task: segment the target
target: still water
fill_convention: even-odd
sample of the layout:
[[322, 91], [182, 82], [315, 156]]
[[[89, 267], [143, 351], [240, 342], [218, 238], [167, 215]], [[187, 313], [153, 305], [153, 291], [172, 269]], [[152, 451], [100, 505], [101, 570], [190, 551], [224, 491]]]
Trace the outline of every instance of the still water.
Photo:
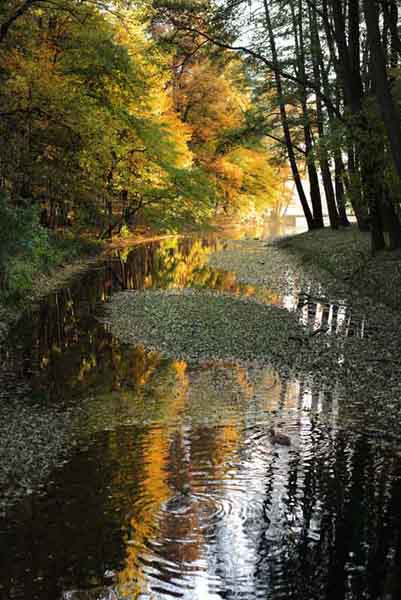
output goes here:
[[[47, 298], [15, 328], [3, 357], [1, 402], [12, 408], [2, 435], [11, 432], [9, 447], [2, 450], [2, 461], [16, 462], [6, 481], [8, 488], [26, 485], [18, 500], [6, 507], [0, 520], [0, 598], [6, 600], [162, 600], [279, 599], [312, 600], [400, 599], [399, 574], [401, 559], [401, 460], [389, 449], [338, 425], [344, 400], [340, 390], [318, 390], [309, 379], [282, 378], [271, 368], [256, 369], [234, 364], [192, 365], [162, 358], [158, 353], [120, 343], [101, 323], [104, 303], [118, 290], [158, 287], [205, 287], [236, 293], [255, 293], [251, 288], [238, 283], [234, 273], [214, 271], [205, 262], [209, 253], [225, 243], [211, 239], [180, 239], [149, 243], [118, 252], [65, 288]], [[331, 334], [365, 335], [365, 320], [351, 314], [349, 307], [318, 303], [303, 292], [293, 299], [268, 295], [271, 301], [298, 311], [300, 320], [329, 324]], [[273, 444], [269, 431], [272, 425], [284, 424], [291, 446]], [[24, 454], [26, 445], [35, 449], [34, 455]]]

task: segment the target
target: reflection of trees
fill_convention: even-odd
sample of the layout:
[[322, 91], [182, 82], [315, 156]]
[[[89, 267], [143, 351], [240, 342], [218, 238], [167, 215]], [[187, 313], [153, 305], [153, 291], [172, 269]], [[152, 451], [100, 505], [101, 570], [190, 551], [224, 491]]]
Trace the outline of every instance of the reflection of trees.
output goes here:
[[259, 294], [263, 300], [277, 302], [270, 292], [239, 284], [233, 274], [214, 270], [205, 264], [206, 257], [217, 244], [213, 241], [182, 239], [169, 239], [163, 241], [140, 245], [127, 252], [118, 252], [116, 256], [105, 262], [103, 267], [90, 271], [69, 288], [60, 290], [41, 303], [39, 307], [20, 322], [14, 333], [17, 363], [21, 378], [28, 377], [35, 390], [58, 402], [70, 397], [81, 397], [93, 392], [124, 388], [129, 381], [131, 386], [136, 378], [141, 379], [149, 366], [143, 352], [127, 350], [109, 334], [93, 315], [99, 313], [101, 304], [107, 301], [114, 292], [126, 288], [191, 286], [210, 287], [223, 291], [252, 295]]
[[[113, 427], [113, 407], [117, 401], [134, 408], [135, 424], [96, 434], [87, 452], [77, 451], [63, 470], [55, 474], [53, 487], [43, 501], [33, 499], [28, 514], [18, 516], [17, 537], [7, 536], [10, 559], [5, 561], [1, 576], [6, 586], [26, 565], [45, 579], [25, 578], [37, 595], [57, 597], [54, 580], [71, 569], [64, 585], [68, 588], [88, 585], [94, 578], [100, 584], [105, 568], [118, 567], [118, 586], [130, 599], [151, 591], [153, 576], [171, 584], [182, 576], [196, 577], [194, 565], [206, 570], [229, 600], [237, 595], [248, 599], [264, 593], [274, 600], [283, 597], [296, 600], [338, 600], [380, 597], [384, 590], [399, 593], [401, 502], [401, 469], [393, 449], [374, 444], [366, 437], [333, 430], [335, 402], [313, 389], [307, 381], [280, 381], [273, 371], [265, 370], [255, 374], [235, 365], [188, 371], [185, 364], [137, 356], [133, 363], [113, 355], [120, 383], [117, 393], [107, 386], [99, 399]], [[289, 450], [270, 446], [266, 410], [277, 421], [286, 419], [293, 444]], [[177, 516], [165, 505], [187, 485], [192, 494], [188, 510]], [[204, 527], [213, 505], [201, 504], [200, 497], [232, 507], [231, 514], [221, 512], [210, 528]], [[142, 362], [152, 367], [139, 369], [130, 388], [131, 366]], [[252, 518], [247, 517], [246, 506], [255, 506]], [[26, 555], [13, 567], [12, 556]], [[236, 559], [236, 571], [232, 569], [230, 558]]]
[[[164, 394], [164, 400], [170, 408], [167, 420], [169, 430], [162, 428], [150, 429], [142, 442], [143, 462], [139, 500], [133, 503], [133, 515], [130, 519], [130, 537], [127, 541], [127, 555], [125, 568], [119, 575], [120, 590], [134, 598], [141, 588], [142, 593], [150, 593], [151, 580], [147, 574], [147, 566], [152, 565], [155, 570], [161, 569], [159, 576], [165, 581], [178, 576], [162, 565], [175, 563], [182, 576], [199, 559], [214, 555], [216, 564], [225, 562], [224, 554], [228, 551], [227, 544], [218, 542], [221, 535], [224, 539], [224, 521], [214, 523], [212, 529], [204, 528], [208, 513], [196, 499], [198, 494], [204, 494], [206, 498], [223, 497], [231, 493], [225, 484], [232, 479], [234, 471], [242, 469], [242, 445], [247, 429], [253, 425], [253, 418], [246, 415], [250, 411], [259, 416], [266, 408], [265, 390], [270, 390], [269, 408], [283, 411], [294, 409], [294, 391], [291, 384], [280, 384], [272, 371], [251, 377], [242, 367], [232, 365], [215, 368], [215, 375], [211, 374], [211, 370], [197, 369], [185, 376], [186, 384], [178, 385], [174, 393]], [[163, 507], [169, 498], [180, 492], [187, 483], [194, 494], [189, 510], [178, 518]], [[182, 427], [181, 419], [176, 420], [176, 416], [186, 406], [182, 415], [191, 414], [191, 429]], [[224, 568], [219, 577], [224, 587]], [[205, 412], [199, 412], [198, 404], [203, 404]], [[232, 588], [233, 582], [227, 580], [227, 589]], [[231, 410], [229, 397], [231, 392]], [[213, 503], [208, 510], [213, 510]]]
[[[93, 316], [99, 311], [99, 305], [109, 299], [112, 293], [121, 289], [142, 287], [152, 285], [162, 286], [181, 285], [215, 285], [223, 288], [225, 276], [228, 287], [232, 286], [231, 275], [219, 274], [202, 265], [211, 248], [203, 242], [186, 240], [167, 240], [160, 242], [140, 245], [131, 250], [126, 257], [120, 256], [106, 261], [103, 268], [91, 270], [68, 289], [61, 290], [52, 295], [22, 321], [14, 331], [15, 353], [21, 376], [32, 378], [32, 367], [36, 376], [35, 382], [38, 389], [45, 388], [50, 397], [59, 398], [80, 392], [88, 379], [104, 375], [101, 364], [105, 357], [116, 352], [116, 344]], [[110, 367], [114, 359], [109, 357]]]
[[[108, 431], [107, 435], [97, 436], [86, 450], [78, 449], [73, 451], [62, 469], [55, 470], [44, 494], [28, 496], [9, 516], [8, 520], [0, 521], [2, 558], [0, 564], [1, 598], [47, 599], [60, 598], [62, 589], [87, 588], [102, 584], [104, 571], [123, 560], [124, 547], [122, 536], [123, 519], [130, 508], [132, 498], [136, 493], [140, 464], [139, 441], [143, 433], [142, 428], [120, 429], [116, 431]], [[112, 480], [119, 483], [113, 489], [110, 484]]]
[[[400, 579], [401, 474], [399, 460], [394, 457], [391, 451], [372, 445], [365, 436], [354, 437], [344, 432], [334, 434], [318, 426], [312, 426], [309, 447], [296, 450], [288, 464], [286, 492], [283, 502], [283, 520], [282, 537], [277, 546], [267, 537], [261, 537], [259, 552], [261, 558], [257, 575], [260, 587], [266, 586], [266, 580], [271, 582], [271, 598], [291, 598], [298, 600], [343, 600], [347, 598], [380, 598], [391, 589], [392, 598], [400, 597]], [[269, 516], [272, 506], [272, 483], [265, 502], [266, 527], [271, 527]], [[271, 463], [267, 476], [274, 479], [274, 467]]]
[[[127, 251], [120, 251], [106, 262], [103, 268], [91, 270], [68, 289], [61, 290], [54, 294], [21, 322], [14, 332], [17, 358], [21, 377], [28, 377], [38, 391], [58, 400], [68, 397], [86, 394], [89, 389], [102, 389], [110, 383], [114, 371], [124, 352], [93, 316], [113, 292], [127, 288], [193, 286], [207, 287], [238, 294], [255, 295], [262, 300], [276, 304], [282, 300], [270, 291], [253, 286], [240, 284], [232, 273], [218, 271], [207, 266], [205, 262], [208, 255], [216, 246], [215, 241], [183, 239], [169, 239], [141, 245]], [[365, 321], [351, 314], [348, 307], [328, 304], [304, 294], [300, 296], [298, 307], [302, 318], [315, 328], [327, 328], [331, 331], [351, 335], [363, 336], [365, 331]], [[114, 386], [117, 390], [122, 383], [115, 380]], [[138, 355], [130, 361], [141, 360]]]
[[[171, 453], [171, 435], [167, 426], [161, 425], [149, 429], [141, 444], [142, 463], [140, 469], [140, 484], [138, 496], [135, 502], [129, 521], [129, 533], [127, 543], [127, 553], [124, 569], [119, 573], [118, 582], [124, 589], [124, 594], [129, 594], [133, 599], [142, 590], [144, 577], [141, 572], [140, 554], [142, 554], [148, 540], [154, 536], [155, 521], [163, 503], [168, 499], [171, 494], [168, 478], [170, 473], [169, 464]], [[188, 383], [185, 363], [173, 362], [168, 368], [172, 375], [168, 378], [164, 377], [160, 379], [160, 373], [155, 375], [156, 381], [149, 381], [153, 394], [157, 393], [162, 409], [163, 415], [161, 419], [162, 423], [173, 424], [178, 420], [186, 402]]]
[[353, 336], [363, 338], [366, 334], [366, 327], [367, 325], [365, 317], [354, 313], [349, 305], [341, 303], [331, 303], [323, 299], [315, 298], [304, 291], [300, 293], [297, 302], [297, 309], [300, 315], [301, 321], [316, 330], [320, 329], [332, 334], [337, 334], [349, 337]]
[[[145, 574], [147, 561], [152, 561], [152, 552], [146, 557], [145, 564], [141, 559], [145, 548], [149, 546], [149, 541], [160, 543], [159, 553], [168, 563], [172, 561], [181, 566], [193, 564], [201, 555], [205, 541], [201, 527], [201, 520], [196, 501], [192, 504], [190, 509], [178, 517], [166, 510], [164, 506], [170, 497], [181, 494], [186, 484], [192, 491], [195, 483], [192, 473], [196, 473], [205, 468], [204, 460], [205, 454], [211, 459], [208, 480], [219, 480], [226, 469], [227, 456], [232, 454], [238, 443], [239, 438], [238, 427], [235, 423], [227, 423], [220, 427], [200, 427], [194, 436], [185, 432], [182, 425], [182, 411], [187, 408], [189, 380], [184, 363], [172, 363], [176, 373], [176, 385], [167, 390], [163, 388], [164, 393], [160, 395], [166, 411], [164, 416], [166, 425], [150, 429], [142, 444], [141, 488], [130, 518], [130, 536], [127, 540], [127, 555], [124, 569], [119, 573], [118, 579], [119, 585], [126, 596], [134, 599], [139, 592], [149, 592]], [[197, 491], [207, 492], [206, 479], [204, 485], [197, 483]], [[168, 580], [168, 572], [164, 572], [165, 579]]]

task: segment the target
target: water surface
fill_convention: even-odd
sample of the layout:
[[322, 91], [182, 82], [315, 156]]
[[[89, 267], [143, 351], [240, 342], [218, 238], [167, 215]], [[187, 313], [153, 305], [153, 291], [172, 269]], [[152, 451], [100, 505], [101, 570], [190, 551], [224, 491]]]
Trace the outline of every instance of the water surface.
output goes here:
[[[259, 294], [267, 301], [286, 306], [313, 328], [325, 327], [330, 335], [365, 335], [368, 328], [364, 315], [353, 315], [351, 306], [311, 297], [308, 291], [286, 296], [238, 283], [234, 273], [216, 271], [205, 264], [208, 253], [226, 242], [212, 239], [164, 240], [121, 251], [44, 301], [17, 326], [2, 357], [2, 436], [10, 439], [2, 450], [4, 496], [19, 498], [5, 506], [0, 523], [0, 597], [5, 600], [76, 600], [128, 598], [132, 600], [186, 600], [255, 599], [334, 600], [400, 598], [401, 524], [401, 460], [393, 448], [345, 426], [342, 416], [348, 403], [341, 388], [318, 389], [311, 378], [282, 377], [272, 368], [254, 368], [234, 363], [193, 365], [167, 359], [140, 346], [128, 346], [113, 337], [100, 322], [104, 304], [117, 290], [157, 287], [205, 287], [238, 294]], [[290, 446], [275, 445], [270, 434], [271, 426], [282, 428], [292, 441]]]

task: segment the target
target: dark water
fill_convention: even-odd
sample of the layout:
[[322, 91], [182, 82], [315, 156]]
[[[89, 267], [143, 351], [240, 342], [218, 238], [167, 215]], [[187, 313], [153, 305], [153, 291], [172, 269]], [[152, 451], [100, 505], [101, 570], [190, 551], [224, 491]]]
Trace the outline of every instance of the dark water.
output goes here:
[[[121, 252], [81, 277], [69, 288], [52, 295], [18, 325], [3, 356], [2, 400], [15, 410], [7, 416], [13, 439], [20, 434], [29, 446], [40, 435], [35, 456], [22, 458], [22, 450], [15, 450], [17, 473], [26, 473], [17, 460], [42, 466], [42, 479], [28, 483], [29, 492], [5, 511], [0, 522], [0, 597], [9, 600], [107, 599], [154, 600], [283, 599], [306, 600], [401, 599], [399, 579], [401, 556], [401, 460], [390, 448], [340, 426], [345, 399], [340, 390], [323, 391], [314, 387], [308, 379], [281, 379], [273, 369], [250, 369], [237, 364], [193, 366], [169, 360], [143, 348], [126, 346], [110, 335], [98, 320], [103, 304], [119, 289], [149, 287], [196, 286], [241, 293], [248, 292], [230, 273], [217, 272], [204, 264], [207, 254], [222, 241], [182, 239], [144, 245]], [[364, 317], [351, 314], [350, 308], [303, 294], [292, 300], [300, 319], [336, 334], [364, 336], [367, 332]], [[282, 424], [292, 443], [287, 447], [272, 443], [269, 428]], [[41, 413], [45, 421], [32, 417], [32, 428], [24, 428], [25, 417]], [[7, 485], [19, 487], [10, 474]]]

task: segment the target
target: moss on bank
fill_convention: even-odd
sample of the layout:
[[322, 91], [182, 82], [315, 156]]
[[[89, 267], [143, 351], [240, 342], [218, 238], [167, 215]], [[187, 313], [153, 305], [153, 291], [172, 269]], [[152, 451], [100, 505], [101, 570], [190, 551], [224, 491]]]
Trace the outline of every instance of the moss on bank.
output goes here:
[[401, 251], [383, 251], [372, 257], [370, 249], [370, 234], [360, 232], [355, 226], [345, 229], [335, 231], [328, 229], [313, 231], [290, 237], [276, 242], [276, 246], [293, 254], [305, 263], [309, 263], [324, 269], [329, 272], [337, 279], [344, 281], [356, 290], [373, 297], [377, 301], [385, 304], [397, 310], [401, 309]]

